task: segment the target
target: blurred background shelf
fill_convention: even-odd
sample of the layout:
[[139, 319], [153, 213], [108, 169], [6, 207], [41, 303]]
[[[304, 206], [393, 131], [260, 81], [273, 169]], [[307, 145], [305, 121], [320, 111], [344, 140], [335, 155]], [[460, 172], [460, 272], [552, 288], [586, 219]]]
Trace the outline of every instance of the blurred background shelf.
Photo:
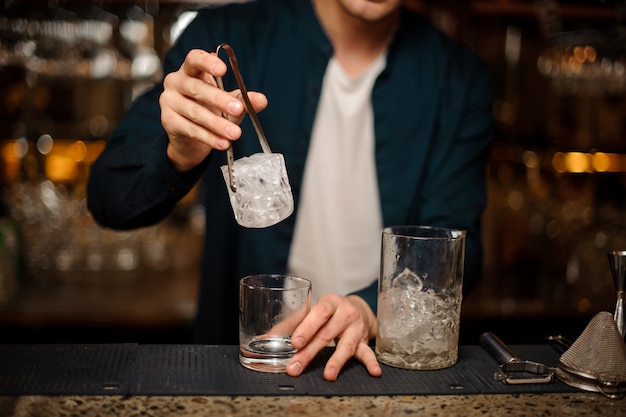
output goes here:
[[[160, 77], [160, 59], [198, 7], [216, 5], [224, 1], [132, 0], [80, 1], [6, 0], [0, 12], [0, 331], [2, 342], [126, 342], [189, 343], [191, 323], [195, 309], [202, 241], [203, 209], [194, 190], [162, 225], [128, 234], [99, 229], [85, 210], [84, 189], [90, 163], [99, 155], [107, 137], [133, 99]], [[492, 73], [495, 91], [493, 107], [496, 139], [488, 169], [488, 204], [482, 220], [485, 254], [483, 279], [463, 304], [462, 342], [475, 343], [480, 331], [495, 331], [508, 343], [540, 343], [548, 334], [563, 333], [575, 338], [597, 311], [613, 311], [615, 296], [605, 251], [626, 248], [626, 1], [517, 1], [513, 0], [427, 1], [411, 0], [409, 6], [426, 15], [447, 34], [468, 44], [484, 59]]]

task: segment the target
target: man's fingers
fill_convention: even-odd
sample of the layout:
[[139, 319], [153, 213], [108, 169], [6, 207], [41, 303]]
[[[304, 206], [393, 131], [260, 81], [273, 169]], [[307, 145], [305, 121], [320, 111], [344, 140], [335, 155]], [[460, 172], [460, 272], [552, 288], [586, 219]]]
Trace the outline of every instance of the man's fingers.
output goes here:
[[383, 373], [379, 365], [374, 352], [367, 343], [360, 339], [359, 334], [344, 334], [338, 341], [335, 351], [326, 364], [324, 371], [324, 378], [329, 381], [336, 381], [340, 371], [351, 358], [353, 357], [365, 365], [370, 375], [378, 377]]
[[338, 342], [334, 352], [328, 360], [323, 372], [324, 379], [331, 381], [336, 381], [340, 371], [344, 366], [354, 355], [356, 348], [359, 343], [359, 341], [350, 336], [343, 335]]
[[378, 377], [382, 376], [382, 370], [378, 361], [375, 353], [367, 343], [361, 342], [357, 347], [355, 354], [355, 358], [365, 365], [368, 372], [371, 376]]
[[[330, 297], [325, 297], [312, 307], [310, 312], [296, 329], [292, 336], [292, 344], [298, 349], [303, 348], [316, 337], [324, 337], [324, 333], [319, 334], [321, 329], [327, 326], [337, 309], [337, 303]], [[331, 332], [328, 336], [328, 342], [332, 341], [336, 335]]]
[[333, 297], [325, 297], [312, 307], [311, 311], [294, 332], [292, 336], [292, 345], [299, 350], [291, 360], [287, 368], [287, 373], [292, 376], [296, 376], [300, 374], [320, 352], [324, 348], [331, 344], [337, 335], [345, 329], [337, 330], [337, 319], [335, 315], [337, 308], [337, 300]]
[[[319, 337], [315, 337], [303, 347], [298, 349], [290, 361], [287, 367], [287, 374], [291, 376], [299, 376], [307, 366], [312, 362], [322, 349], [328, 346], [332, 340], [324, 339]], [[292, 337], [292, 345], [294, 344], [294, 340]]]
[[209, 52], [195, 48], [188, 53], [183, 63], [181, 68], [184, 72], [193, 77], [198, 77], [203, 73], [207, 73], [214, 77], [222, 77], [227, 71], [226, 63], [213, 52]]
[[324, 296], [312, 309], [310, 313], [297, 328], [292, 335], [292, 345], [299, 350], [293, 357], [287, 367], [287, 373], [292, 376], [298, 376], [322, 350], [335, 340], [337, 341], [335, 350], [327, 362], [324, 371], [324, 379], [331, 381], [336, 380], [341, 370], [349, 360], [353, 357], [363, 363], [371, 376], [380, 376], [382, 372], [374, 353], [367, 343], [372, 332], [368, 324], [371, 320], [367, 312], [362, 308], [362, 304], [348, 298], [332, 294]]

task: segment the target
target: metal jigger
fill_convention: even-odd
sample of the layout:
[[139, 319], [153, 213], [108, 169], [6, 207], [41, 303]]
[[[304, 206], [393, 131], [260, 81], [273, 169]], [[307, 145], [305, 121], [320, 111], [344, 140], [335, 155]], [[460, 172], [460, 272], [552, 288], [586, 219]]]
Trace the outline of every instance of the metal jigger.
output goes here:
[[625, 288], [626, 266], [626, 251], [611, 251], [607, 253], [613, 278], [617, 293], [617, 301], [614, 316], [614, 320], [617, 326], [619, 332], [623, 339], [625, 334], [626, 326], [625, 322], [626, 318], [625, 311]]

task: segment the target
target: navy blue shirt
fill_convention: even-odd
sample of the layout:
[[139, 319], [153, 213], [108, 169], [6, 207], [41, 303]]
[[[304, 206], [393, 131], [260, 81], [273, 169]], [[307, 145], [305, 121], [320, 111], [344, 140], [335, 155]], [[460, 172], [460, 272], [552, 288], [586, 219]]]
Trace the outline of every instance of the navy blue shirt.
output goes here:
[[[196, 48], [213, 51], [219, 43], [228, 43], [234, 48], [247, 89], [267, 94], [270, 106], [258, 115], [272, 150], [284, 155], [295, 202], [295, 214], [275, 226], [263, 229], [246, 229], [235, 223], [220, 166], [226, 163], [225, 152], [214, 151], [200, 166], [182, 175], [175, 172], [166, 157], [167, 137], [160, 123], [159, 95], [163, 90], [162, 81], [138, 98], [108, 140], [106, 148], [92, 167], [88, 187], [88, 205], [97, 222], [110, 228], [127, 229], [155, 224], [169, 215], [177, 203], [200, 179], [206, 212], [206, 232], [201, 285], [195, 327], [195, 343], [236, 344], [238, 337], [238, 280], [251, 273], [285, 273], [296, 219], [306, 157], [326, 66], [334, 50], [317, 20], [310, 0], [260, 0], [254, 2], [202, 9], [164, 58], [163, 74], [178, 70], [189, 50]], [[388, 51], [387, 66], [377, 79], [372, 92], [375, 138], [375, 157], [384, 226], [410, 224], [453, 227], [467, 230], [464, 287], [466, 294], [480, 277], [482, 261], [480, 234], [480, 217], [485, 205], [485, 170], [492, 138], [491, 85], [487, 68], [466, 46], [451, 40], [431, 25], [427, 18], [406, 11]], [[243, 137], [234, 143], [235, 159], [262, 151], [249, 117], [242, 122]], [[372, 285], [358, 292], [376, 312], [377, 277], [371, 277]], [[238, 88], [230, 71], [224, 79], [227, 90]]]

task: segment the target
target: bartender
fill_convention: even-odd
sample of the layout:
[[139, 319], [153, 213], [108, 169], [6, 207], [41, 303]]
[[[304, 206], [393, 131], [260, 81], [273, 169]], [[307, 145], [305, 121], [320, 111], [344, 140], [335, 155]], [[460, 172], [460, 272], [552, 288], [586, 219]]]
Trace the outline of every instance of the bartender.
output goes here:
[[[491, 87], [487, 67], [465, 46], [450, 39], [430, 24], [429, 19], [405, 9], [404, 0], [260, 0], [201, 9], [164, 58], [163, 79], [138, 98], [107, 141], [106, 148], [92, 167], [88, 187], [88, 205], [97, 223], [116, 229], [131, 229], [155, 224], [168, 216], [178, 202], [201, 180], [206, 214], [206, 230], [201, 285], [194, 328], [194, 343], [238, 344], [238, 279], [251, 274], [282, 272], [311, 279], [316, 300], [310, 312], [291, 338], [297, 351], [287, 367], [287, 374], [297, 377], [323, 348], [333, 341], [337, 344], [325, 367], [324, 378], [333, 382], [350, 357], [359, 360], [373, 377], [382, 373], [369, 342], [376, 336], [376, 305], [381, 229], [388, 225], [409, 224], [452, 227], [467, 230], [464, 293], [469, 291], [481, 274], [480, 217], [485, 205], [485, 169], [492, 138]], [[236, 158], [260, 152], [259, 144], [225, 60], [211, 51], [226, 42], [234, 49], [253, 104], [273, 151], [283, 154], [295, 202], [294, 215], [271, 227], [258, 229], [241, 227], [234, 219], [220, 166], [226, 165], [225, 150], [232, 146]], [[226, 92], [217, 87], [216, 78], [225, 76]]]

